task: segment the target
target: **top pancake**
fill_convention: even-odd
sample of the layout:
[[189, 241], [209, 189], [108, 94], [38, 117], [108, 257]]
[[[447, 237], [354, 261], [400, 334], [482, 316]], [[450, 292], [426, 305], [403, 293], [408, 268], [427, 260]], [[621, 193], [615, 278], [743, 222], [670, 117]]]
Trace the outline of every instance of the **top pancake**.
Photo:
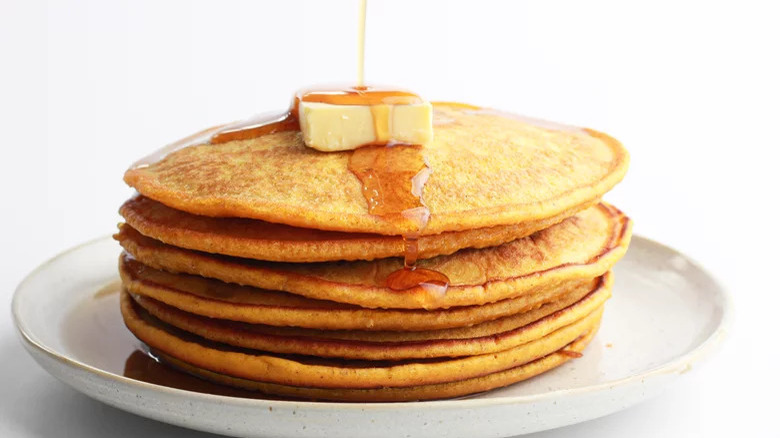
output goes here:
[[[434, 234], [543, 220], [592, 203], [622, 179], [628, 167], [628, 154], [616, 139], [594, 131], [535, 122], [493, 111], [451, 104], [435, 104], [434, 141], [423, 150], [433, 172], [424, 189], [423, 198], [431, 212], [431, 219], [423, 234]], [[400, 224], [369, 213], [360, 182], [347, 168], [352, 151], [323, 153], [305, 147], [298, 130], [271, 134], [257, 138], [214, 145], [205, 144], [181, 149], [148, 166], [129, 169], [124, 180], [144, 195], [176, 209], [205, 216], [249, 218], [313, 229], [396, 235], [416, 231], [402, 228], [410, 224]]]

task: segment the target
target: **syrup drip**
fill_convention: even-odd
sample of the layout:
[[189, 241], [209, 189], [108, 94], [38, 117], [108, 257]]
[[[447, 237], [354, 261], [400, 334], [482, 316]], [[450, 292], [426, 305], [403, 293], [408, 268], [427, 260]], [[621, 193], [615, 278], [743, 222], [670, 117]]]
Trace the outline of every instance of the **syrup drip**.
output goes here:
[[444, 295], [450, 280], [440, 272], [416, 267], [418, 252], [418, 238], [429, 222], [431, 212], [422, 200], [423, 188], [432, 172], [422, 153], [422, 146], [372, 146], [358, 149], [353, 152], [349, 162], [349, 170], [362, 182], [362, 189], [370, 213], [392, 222], [406, 232], [403, 236], [404, 244], [404, 267], [390, 274], [386, 280], [386, 286], [392, 290], [401, 291], [421, 287], [436, 295]]
[[422, 188], [430, 174], [430, 170], [422, 155], [420, 146], [387, 147], [383, 146], [371, 146], [354, 150], [349, 161], [349, 169], [362, 183], [362, 192], [367, 202], [369, 213], [393, 222], [409, 232], [417, 232], [427, 224], [430, 213], [421, 200]]
[[234, 141], [251, 139], [274, 133], [288, 131], [294, 131], [299, 129], [299, 124], [297, 115], [291, 110], [283, 114], [266, 114], [260, 115], [242, 122], [238, 122], [227, 126], [214, 134], [209, 140], [209, 144], [219, 144]]

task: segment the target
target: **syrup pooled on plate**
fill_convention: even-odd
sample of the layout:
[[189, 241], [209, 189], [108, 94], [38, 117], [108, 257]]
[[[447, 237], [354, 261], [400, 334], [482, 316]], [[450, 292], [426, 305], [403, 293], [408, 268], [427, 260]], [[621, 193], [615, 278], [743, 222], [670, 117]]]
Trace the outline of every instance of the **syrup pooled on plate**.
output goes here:
[[138, 350], [134, 350], [126, 359], [122, 375], [131, 379], [163, 386], [201, 393], [234, 397], [260, 399], [281, 399], [256, 392], [225, 386], [210, 382], [178, 370], [158, 360], [149, 353]]

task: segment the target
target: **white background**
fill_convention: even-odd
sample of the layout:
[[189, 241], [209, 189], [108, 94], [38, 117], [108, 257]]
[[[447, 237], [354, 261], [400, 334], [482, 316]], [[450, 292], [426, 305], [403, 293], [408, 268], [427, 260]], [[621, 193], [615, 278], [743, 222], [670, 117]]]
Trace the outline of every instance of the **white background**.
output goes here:
[[[737, 309], [736, 326], [722, 351], [657, 398], [615, 415], [539, 436], [651, 437], [656, 436], [777, 436], [780, 349], [775, 332], [780, 299], [777, 228], [780, 132], [780, 15], [768, 2], [440, 1], [369, 1], [366, 70], [368, 82], [398, 84], [436, 100], [463, 101], [603, 130], [622, 140], [633, 156], [627, 179], [606, 197], [636, 219], [635, 231], [683, 250], [711, 270], [733, 294]], [[21, 349], [8, 316], [12, 291], [25, 274], [49, 257], [82, 241], [113, 232], [119, 219], [116, 209], [132, 193], [120, 180], [125, 167], [145, 153], [206, 126], [286, 107], [294, 89], [313, 83], [354, 80], [357, 1], [89, 1], [1, 1], [0, 12], [0, 302], [6, 309], [0, 315], [0, 436], [204, 436], [130, 415], [94, 402], [46, 375]]]

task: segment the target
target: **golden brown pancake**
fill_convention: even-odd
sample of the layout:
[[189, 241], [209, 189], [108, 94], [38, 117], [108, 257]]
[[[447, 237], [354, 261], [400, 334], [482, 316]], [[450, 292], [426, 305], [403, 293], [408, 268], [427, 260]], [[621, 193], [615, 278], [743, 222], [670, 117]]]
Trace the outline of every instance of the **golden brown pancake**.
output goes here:
[[[138, 194], [126, 202], [120, 209], [120, 213], [130, 226], [144, 235], [177, 247], [224, 255], [278, 262], [314, 262], [344, 260], [372, 260], [380, 258], [404, 256], [404, 245], [402, 237], [362, 233], [349, 233], [301, 228], [244, 218], [217, 218], [195, 215], [171, 208]], [[573, 209], [543, 220], [471, 230], [443, 233], [438, 235], [422, 236], [418, 242], [420, 259], [449, 254], [464, 248], [480, 248], [494, 246], [520, 238], [559, 222], [577, 212]], [[589, 207], [585, 204], [577, 207]]]
[[203, 340], [166, 325], [136, 306], [128, 294], [122, 294], [122, 312], [125, 323], [131, 332], [149, 347], [199, 368], [239, 378], [283, 385], [322, 388], [367, 389], [390, 387], [400, 388], [453, 382], [478, 377], [511, 369], [538, 359], [558, 351], [598, 326], [602, 311], [601, 307], [578, 320], [538, 338], [510, 349], [495, 353], [452, 359], [436, 359], [392, 362], [325, 359], [305, 356], [284, 356], [233, 348]]
[[413, 331], [436, 330], [468, 326], [535, 309], [546, 303], [556, 301], [562, 295], [576, 290], [584, 294], [593, 289], [601, 279], [572, 280], [548, 289], [541, 290], [518, 297], [479, 306], [466, 306], [434, 310], [410, 309], [369, 309], [353, 305], [313, 299], [283, 292], [266, 290], [226, 283], [197, 276], [171, 273], [154, 269], [140, 263], [124, 253], [119, 259], [119, 269], [124, 287], [133, 294], [151, 298], [187, 312], [208, 317], [255, 324], [301, 327], [328, 330]]
[[[226, 390], [230, 387], [259, 392], [276, 396], [303, 399], [354, 402], [395, 402], [442, 399], [468, 395], [506, 386], [528, 379], [563, 364], [582, 352], [595, 335], [596, 327], [560, 350], [536, 360], [507, 370], [478, 377], [455, 382], [399, 388], [390, 387], [374, 389], [329, 389], [289, 386], [243, 379], [217, 373], [193, 366], [159, 351], [152, 352], [164, 362], [195, 376], [226, 386]], [[227, 395], [243, 396], [239, 393], [228, 393]]]
[[[488, 110], [476, 110], [456, 105], [435, 105], [436, 124], [433, 142], [424, 148], [424, 154], [434, 171], [424, 188], [423, 197], [432, 214], [424, 235], [541, 221], [576, 210], [595, 201], [622, 179], [628, 167], [628, 154], [619, 142], [608, 136], [591, 130], [549, 125]], [[222, 217], [244, 217], [305, 228], [396, 235], [418, 231], [413, 225], [385, 219], [369, 213], [359, 180], [347, 167], [352, 152], [323, 153], [305, 147], [298, 131], [289, 131], [265, 135], [257, 138], [214, 145], [209, 144], [187, 147], [174, 152], [153, 164], [127, 170], [124, 180], [144, 195], [176, 209], [199, 215]]]
[[[169, 325], [209, 340], [243, 348], [281, 354], [313, 355], [320, 357], [372, 360], [392, 360], [480, 355], [501, 351], [518, 346], [572, 323], [602, 306], [610, 295], [610, 286], [601, 281], [597, 288], [591, 291], [584, 297], [569, 293], [561, 299], [544, 305], [537, 309], [502, 319], [511, 321], [516, 325], [512, 329], [487, 335], [464, 338], [440, 337], [439, 332], [446, 336], [447, 330], [412, 333], [419, 336], [414, 340], [406, 340], [408, 332], [398, 332], [394, 339], [391, 333], [382, 333], [383, 341], [371, 340], [373, 332], [350, 332], [361, 336], [364, 340], [338, 339], [339, 331], [334, 338], [329, 331], [319, 330], [290, 329], [244, 324], [192, 315], [143, 296], [133, 296], [137, 304], [151, 315]], [[474, 326], [459, 329], [476, 333], [493, 329], [494, 321], [483, 324], [489, 327]]]
[[353, 304], [368, 308], [431, 309], [484, 304], [558, 288], [564, 282], [594, 278], [607, 272], [625, 253], [630, 237], [631, 221], [615, 208], [602, 203], [528, 237], [491, 248], [462, 250], [453, 254], [420, 261], [417, 266], [438, 271], [449, 277], [450, 285], [445, 295], [433, 294], [421, 286], [401, 292], [385, 287], [386, 276], [402, 267], [403, 261], [398, 258], [359, 262], [335, 262], [300, 264], [267, 262], [211, 255], [170, 246], [144, 236], [125, 224], [115, 237], [127, 251], [144, 264], [157, 269], [199, 275], [232, 283], [248, 285], [264, 289], [285, 291], [317, 299]]
[[[608, 289], [607, 296], [611, 294], [611, 288], [614, 281], [612, 272], [590, 282], [584, 283], [557, 296], [550, 301], [523, 312], [478, 324], [446, 329], [414, 331], [385, 331], [337, 330], [323, 330], [294, 327], [281, 327], [256, 324], [236, 323], [216, 318], [205, 318], [209, 321], [223, 322], [229, 325], [234, 324], [239, 327], [250, 330], [255, 333], [284, 337], [297, 337], [367, 342], [371, 343], [424, 341], [435, 340], [456, 340], [490, 336], [510, 331], [528, 324], [539, 318], [574, 304], [588, 296], [597, 292], [603, 295], [602, 289]], [[139, 304], [152, 314], [165, 322], [177, 326], [172, 321], [150, 309], [149, 305], [160, 308], [164, 313], [170, 311], [192, 315], [146, 296], [130, 294]], [[539, 316], [534, 318], [533, 313]]]

